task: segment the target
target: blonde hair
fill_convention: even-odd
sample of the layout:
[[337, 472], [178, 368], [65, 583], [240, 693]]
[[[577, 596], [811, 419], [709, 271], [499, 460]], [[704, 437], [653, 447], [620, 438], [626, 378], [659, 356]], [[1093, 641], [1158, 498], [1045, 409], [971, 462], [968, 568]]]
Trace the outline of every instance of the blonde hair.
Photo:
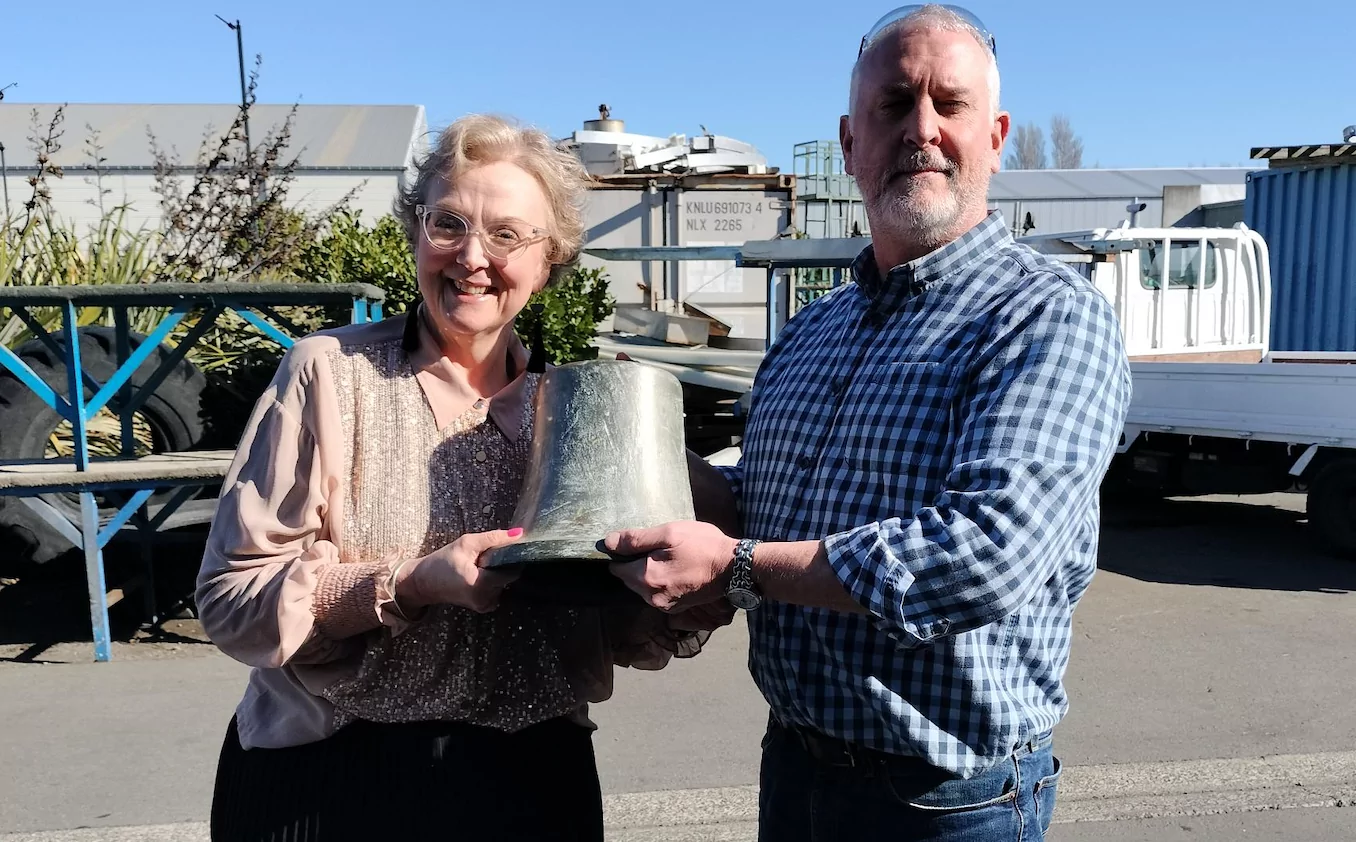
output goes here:
[[549, 261], [552, 265], [550, 281], [554, 281], [576, 264], [582, 250], [585, 234], [583, 208], [591, 179], [583, 165], [573, 154], [557, 147], [547, 134], [538, 129], [520, 126], [508, 119], [492, 115], [472, 114], [458, 119], [441, 132], [433, 150], [415, 163], [416, 176], [412, 184], [399, 190], [392, 209], [402, 224], [412, 247], [416, 247], [421, 231], [415, 207], [426, 203], [432, 186], [439, 177], [450, 184], [467, 171], [487, 164], [503, 162], [515, 164], [534, 177], [545, 193], [554, 218], [551, 227]]

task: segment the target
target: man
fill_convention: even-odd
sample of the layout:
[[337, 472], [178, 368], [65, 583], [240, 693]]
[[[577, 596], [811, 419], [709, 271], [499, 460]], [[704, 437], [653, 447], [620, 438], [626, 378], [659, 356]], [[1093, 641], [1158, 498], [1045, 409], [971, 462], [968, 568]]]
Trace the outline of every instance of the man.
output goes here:
[[1039, 840], [1050, 821], [1060, 766], [1051, 751], [1052, 730], [1068, 708], [1062, 681], [1069, 655], [1072, 612], [1094, 574], [1099, 525], [1098, 488], [1119, 438], [1130, 393], [1128, 368], [1114, 312], [1105, 298], [1069, 268], [1014, 243], [1001, 215], [987, 211], [987, 182], [999, 168], [1010, 116], [998, 110], [999, 80], [992, 36], [963, 10], [933, 5], [896, 10], [866, 35], [852, 75], [849, 111], [839, 125], [846, 162], [861, 188], [874, 240], [853, 265], [854, 282], [819, 299], [790, 322], [758, 371], [739, 467], [702, 477], [701, 499], [739, 506], [745, 539], [737, 541], [709, 523], [683, 523], [607, 536], [609, 550], [647, 556], [612, 569], [652, 604], [675, 613], [727, 599], [748, 610], [751, 673], [772, 708], [761, 772], [760, 839], [781, 841], [842, 839]]

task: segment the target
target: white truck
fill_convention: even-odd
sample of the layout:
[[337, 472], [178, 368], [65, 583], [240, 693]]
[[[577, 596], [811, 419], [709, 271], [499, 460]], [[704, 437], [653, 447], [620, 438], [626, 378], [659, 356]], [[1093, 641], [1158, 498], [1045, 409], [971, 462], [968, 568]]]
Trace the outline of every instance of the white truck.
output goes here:
[[1291, 491], [1306, 493], [1310, 524], [1331, 551], [1356, 556], [1356, 354], [1273, 352], [1269, 346], [1271, 288], [1267, 245], [1259, 234], [1241, 225], [1227, 229], [1106, 229], [1025, 239], [1032, 247], [1075, 264], [1116, 306], [1133, 372], [1134, 393], [1118, 455], [1108, 480], [1114, 484], [1170, 495]]
[[[1285, 492], [1306, 493], [1309, 522], [1322, 543], [1333, 553], [1356, 557], [1356, 354], [1271, 352], [1268, 343], [1271, 294], [1268, 249], [1261, 236], [1240, 224], [1232, 228], [1137, 228], [1126, 226], [1023, 238], [1032, 248], [1070, 263], [1114, 303], [1133, 370], [1134, 393], [1122, 439], [1108, 479], [1108, 488], [1175, 496]], [[602, 355], [623, 351], [635, 360], [672, 370], [705, 405], [691, 416], [712, 430], [712, 408], [724, 394], [736, 425], [713, 428], [736, 431], [725, 449], [702, 454], [717, 462], [737, 458], [737, 423], [762, 352], [656, 344], [614, 334], [598, 338]], [[747, 243], [742, 254], [759, 256], [767, 266], [787, 265], [812, 266], [816, 252], [837, 261], [867, 243], [862, 239]]]

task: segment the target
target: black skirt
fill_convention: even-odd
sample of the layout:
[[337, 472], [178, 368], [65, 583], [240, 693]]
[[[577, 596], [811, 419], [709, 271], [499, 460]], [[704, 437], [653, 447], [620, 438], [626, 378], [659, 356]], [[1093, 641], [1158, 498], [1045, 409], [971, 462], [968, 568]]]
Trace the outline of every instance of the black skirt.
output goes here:
[[243, 750], [232, 717], [219, 760], [211, 814], [211, 837], [214, 842], [327, 842], [382, 839], [456, 840], [562, 840], [596, 842], [603, 840], [602, 802], [590, 731], [578, 724], [557, 718], [513, 733], [458, 723], [381, 724], [355, 721], [324, 741], [290, 748]]

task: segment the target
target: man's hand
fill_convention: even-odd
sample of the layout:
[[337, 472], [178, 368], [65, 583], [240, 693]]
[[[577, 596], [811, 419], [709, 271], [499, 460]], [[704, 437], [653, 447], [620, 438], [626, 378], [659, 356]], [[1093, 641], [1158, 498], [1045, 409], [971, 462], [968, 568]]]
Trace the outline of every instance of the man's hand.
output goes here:
[[626, 530], [608, 535], [603, 544], [610, 552], [624, 556], [641, 555], [645, 557], [628, 562], [613, 562], [610, 570], [650, 605], [666, 612], [680, 612], [721, 599], [737, 541], [710, 524], [690, 521], [672, 523], [648, 529]]

